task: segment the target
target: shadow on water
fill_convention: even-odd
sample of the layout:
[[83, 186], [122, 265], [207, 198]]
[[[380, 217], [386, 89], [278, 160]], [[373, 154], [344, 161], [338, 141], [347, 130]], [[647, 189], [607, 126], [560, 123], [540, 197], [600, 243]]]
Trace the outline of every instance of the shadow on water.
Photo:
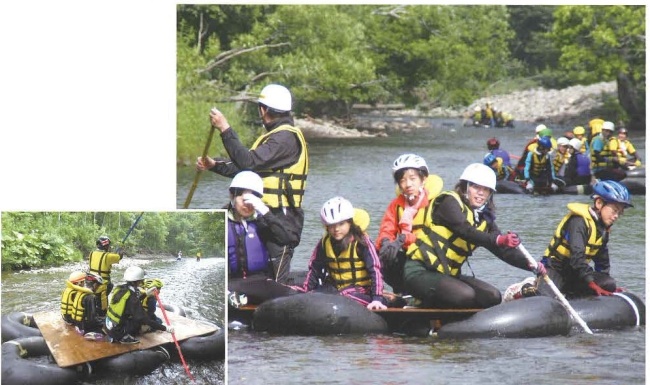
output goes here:
[[[209, 322], [223, 327], [225, 315], [224, 308], [225, 275], [223, 258], [202, 258], [199, 263], [193, 258], [186, 258], [178, 262], [173, 257], [160, 256], [137, 256], [133, 258], [125, 258], [113, 268], [112, 277], [116, 284], [120, 283], [125, 269], [132, 265], [139, 265], [146, 271], [147, 277], [156, 277], [162, 279], [164, 283], [160, 296], [162, 302], [179, 306], [185, 309], [188, 318]], [[70, 271], [86, 269], [86, 264], [79, 263], [59, 267], [12, 273], [2, 272], [2, 314], [17, 311], [32, 313], [47, 310], [59, 310], [61, 294]], [[116, 372], [110, 378], [96, 377], [83, 384], [104, 385], [115, 384], [136, 385], [154, 384], [175, 385], [188, 384], [190, 381], [181, 363], [173, 360], [163, 365], [147, 376], [127, 376]], [[225, 374], [224, 360], [210, 361], [186, 360], [190, 370], [197, 384], [224, 384]]]

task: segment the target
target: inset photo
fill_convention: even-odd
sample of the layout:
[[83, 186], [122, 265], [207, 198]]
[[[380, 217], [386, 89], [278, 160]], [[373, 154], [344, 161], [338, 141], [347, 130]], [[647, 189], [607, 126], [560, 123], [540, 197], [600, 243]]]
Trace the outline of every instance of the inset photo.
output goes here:
[[185, 210], [165, 212], [1, 212], [1, 278], [2, 380], [3, 384], [182, 384], [225, 384], [225, 257], [225, 211]]

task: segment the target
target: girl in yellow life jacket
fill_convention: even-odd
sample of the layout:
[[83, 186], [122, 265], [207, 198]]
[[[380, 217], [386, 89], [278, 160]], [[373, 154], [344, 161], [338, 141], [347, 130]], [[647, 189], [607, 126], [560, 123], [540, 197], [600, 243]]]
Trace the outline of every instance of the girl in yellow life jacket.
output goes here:
[[[309, 262], [309, 270], [303, 286], [304, 291], [336, 289], [340, 294], [354, 299], [369, 309], [385, 309], [383, 294], [383, 283], [379, 258], [373, 244], [368, 235], [364, 231], [369, 221], [366, 211], [353, 208], [352, 204], [347, 199], [340, 197], [335, 197], [325, 202], [321, 210], [321, 219], [328, 231], [315, 248]], [[365, 213], [365, 224], [361, 224], [363, 217]]]
[[416, 243], [412, 244], [407, 252], [409, 258], [404, 265], [404, 278], [406, 290], [415, 297], [422, 301], [422, 306], [446, 308], [486, 308], [501, 303], [501, 294], [498, 288], [473, 276], [462, 275], [461, 268], [476, 247], [483, 246], [508, 264], [526, 270], [543, 273], [546, 269], [539, 263], [530, 267], [525, 256], [516, 248], [520, 243], [517, 235], [513, 233], [501, 234], [495, 222], [493, 196], [496, 186], [496, 178], [494, 172], [488, 167], [479, 163], [469, 165], [463, 172], [458, 183], [453, 191], [445, 191], [432, 202], [430, 212], [426, 219], [424, 231], [418, 235]]
[[69, 278], [66, 282], [66, 287], [62, 293], [61, 300], [61, 311], [62, 317], [67, 324], [75, 326], [78, 333], [83, 335], [90, 339], [95, 339], [95, 334], [102, 331], [103, 321], [98, 313], [100, 302], [99, 304], [93, 291], [104, 282], [100, 277], [93, 274], [87, 274], [80, 271], [75, 271], [70, 274]]
[[[548, 275], [562, 293], [570, 297], [579, 297], [593, 295], [612, 295], [612, 292], [618, 291], [615, 280], [609, 275], [610, 265], [610, 259], [607, 245], [609, 240], [609, 233], [611, 227], [623, 213], [625, 208], [632, 207], [628, 190], [625, 186], [615, 181], [606, 180], [597, 182], [593, 188], [593, 204], [572, 203], [568, 204], [569, 212], [560, 222], [544, 255], [543, 262], [548, 266]], [[541, 295], [554, 296], [553, 292], [545, 282], [540, 282], [538, 289]], [[593, 260], [594, 266], [589, 265]]]
[[443, 183], [441, 178], [436, 175], [430, 175], [426, 162], [423, 158], [415, 154], [402, 154], [392, 164], [393, 177], [398, 189], [396, 198], [391, 201], [383, 216], [380, 226], [379, 234], [375, 243], [381, 262], [381, 268], [384, 281], [392, 287], [394, 293], [403, 293], [403, 265], [406, 259], [406, 251], [411, 244], [415, 242], [417, 233], [422, 231], [427, 210], [431, 200], [435, 198], [441, 191]]

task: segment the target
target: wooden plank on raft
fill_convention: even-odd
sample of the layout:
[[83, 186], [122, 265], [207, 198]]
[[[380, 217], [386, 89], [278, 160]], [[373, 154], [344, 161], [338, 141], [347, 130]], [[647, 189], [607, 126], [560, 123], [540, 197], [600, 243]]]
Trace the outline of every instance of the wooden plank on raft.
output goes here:
[[[58, 366], [67, 367], [76, 365], [137, 350], [142, 350], [173, 342], [171, 333], [157, 331], [136, 336], [141, 341], [136, 344], [128, 344], [112, 343], [105, 341], [88, 341], [76, 332], [74, 327], [66, 324], [62, 319], [60, 311], [37, 312], [33, 316], [35, 322], [42, 334]], [[209, 323], [190, 319], [167, 311], [168, 319], [174, 327], [177, 340], [181, 341], [192, 337], [206, 335], [216, 332], [219, 327]], [[159, 308], [157, 312], [159, 317], [163, 318]]]

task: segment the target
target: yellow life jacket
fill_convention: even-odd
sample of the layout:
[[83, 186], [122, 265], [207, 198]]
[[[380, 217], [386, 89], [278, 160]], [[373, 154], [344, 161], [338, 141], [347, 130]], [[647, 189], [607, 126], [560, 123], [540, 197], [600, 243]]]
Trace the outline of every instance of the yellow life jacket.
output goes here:
[[66, 287], [62, 293], [61, 302], [61, 314], [66, 320], [66, 316], [75, 321], [82, 322], [85, 310], [83, 303], [84, 297], [89, 294], [93, 294], [92, 290], [74, 284], [68, 280], [66, 283]]
[[581, 203], [571, 203], [567, 205], [570, 212], [565, 216], [559, 224], [548, 247], [543, 256], [554, 258], [569, 258], [571, 254], [569, 243], [565, 236], [564, 227], [567, 221], [574, 216], [579, 216], [583, 218], [586, 225], [589, 238], [586, 245], [585, 256], [588, 263], [599, 252], [603, 245], [604, 237], [600, 236], [594, 219], [589, 211], [589, 205]]
[[[426, 219], [424, 228], [422, 233], [418, 234], [416, 242], [409, 247], [407, 254], [411, 259], [422, 261], [431, 269], [447, 275], [456, 276], [460, 275], [460, 271], [463, 264], [477, 246], [459, 237], [453, 230], [441, 225], [433, 224], [430, 214]], [[460, 196], [454, 191], [445, 191], [436, 199], [432, 201], [429, 210], [433, 210], [435, 203], [444, 196], [449, 195], [455, 198], [466, 217], [467, 221], [480, 231], [486, 231], [488, 226], [485, 219], [476, 224], [473, 210], [463, 202]]]
[[542, 155], [538, 155], [537, 152], [532, 152], [532, 167], [528, 174], [532, 177], [536, 177], [541, 175], [548, 170], [549, 164], [548, 153]]
[[580, 139], [582, 144], [581, 143], [581, 147], [579, 151], [582, 153], [585, 153], [587, 149], [587, 139], [588, 138], [584, 137]]
[[[612, 166], [612, 158], [616, 153], [616, 143], [612, 140], [613, 136], [607, 139], [601, 136], [598, 136], [592, 140], [591, 145], [591, 170], [606, 168]], [[598, 139], [603, 142], [603, 149], [599, 153], [597, 158], [596, 153], [593, 148], [594, 142]]]
[[89, 272], [99, 275], [103, 278], [105, 284], [111, 283], [110, 276], [112, 265], [119, 262], [121, 258], [118, 254], [105, 251], [101, 250], [96, 250], [90, 253], [89, 260]]
[[107, 313], [107, 315], [112, 322], [116, 325], [120, 325], [125, 308], [128, 300], [132, 294], [132, 292], [126, 284], [117, 286], [111, 292], [109, 296], [109, 303]]
[[280, 131], [289, 131], [293, 133], [298, 137], [301, 147], [301, 152], [297, 162], [285, 168], [277, 169], [258, 170], [257, 172], [263, 180], [264, 191], [263, 200], [266, 205], [272, 208], [285, 207], [301, 207], [303, 197], [305, 190], [308, 171], [308, 151], [306, 142], [302, 132], [298, 129], [289, 125], [281, 125], [261, 136], [257, 139], [251, 148], [253, 150], [262, 144], [266, 142], [271, 135]]
[[138, 288], [140, 292], [141, 302], [143, 308], [147, 313], [148, 307], [148, 297], [146, 294], [146, 290], [143, 288]]
[[343, 251], [340, 255], [336, 255], [333, 249], [330, 236], [326, 235], [322, 240], [322, 244], [328, 263], [328, 270], [338, 290], [340, 290], [351, 285], [364, 287], [368, 287], [372, 284], [366, 268], [365, 261], [357, 254], [357, 246], [358, 242], [355, 240], [351, 242], [347, 249]]

